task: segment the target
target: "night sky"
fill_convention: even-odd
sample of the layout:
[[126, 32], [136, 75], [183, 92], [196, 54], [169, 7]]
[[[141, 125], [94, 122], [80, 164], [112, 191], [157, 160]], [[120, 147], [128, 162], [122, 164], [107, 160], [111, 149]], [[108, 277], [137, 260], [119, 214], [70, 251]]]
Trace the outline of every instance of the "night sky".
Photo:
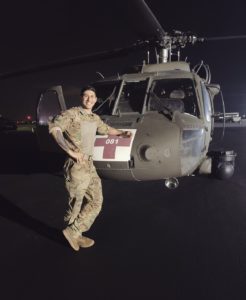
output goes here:
[[[0, 73], [8, 72], [61, 59], [93, 53], [100, 51], [129, 46], [142, 37], [147, 30], [148, 26], [133, 4], [134, 0], [115, 1], [111, 0], [84, 1], [54, 0], [48, 4], [40, 0], [36, 1], [5, 2], [1, 7], [0, 16], [1, 44]], [[73, 104], [80, 100], [78, 96], [81, 86], [99, 78], [95, 71], [99, 71], [106, 76], [121, 73], [126, 65], [138, 64], [142, 62], [145, 57], [133, 53], [126, 57], [61, 68], [4, 80], [0, 80], [0, 114], [13, 119], [22, 119], [28, 114], [35, 115], [35, 109], [40, 92], [46, 88], [55, 84], [62, 84], [64, 88], [65, 98]], [[185, 31], [190, 31], [202, 37], [210, 37], [240, 35], [246, 35], [245, 1], [235, 1], [226, 3], [221, 1], [179, 1], [145, 0], [165, 30], [170, 31], [174, 29]], [[221, 84], [226, 104], [227, 111], [235, 111], [246, 112], [246, 87], [245, 83], [246, 49], [246, 39], [242, 40], [218, 41], [211, 42], [186, 49], [183, 53], [183, 58], [187, 56], [192, 65], [202, 60], [209, 64], [212, 74], [212, 82]]]

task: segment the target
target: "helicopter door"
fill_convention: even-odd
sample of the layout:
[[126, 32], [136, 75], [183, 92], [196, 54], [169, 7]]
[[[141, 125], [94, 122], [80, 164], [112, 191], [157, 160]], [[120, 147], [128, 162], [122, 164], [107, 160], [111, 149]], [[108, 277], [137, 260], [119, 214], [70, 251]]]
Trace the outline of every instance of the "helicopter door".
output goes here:
[[[215, 84], [206, 84], [202, 83], [202, 88], [204, 101], [205, 113], [206, 117], [209, 121], [211, 118], [211, 136], [213, 135], [214, 127], [214, 98], [220, 91], [220, 86]], [[207, 117], [208, 114], [209, 117]], [[208, 103], [205, 103], [206, 102]]]
[[57, 152], [59, 148], [57, 146], [54, 142], [53, 138], [49, 135], [48, 128], [48, 122], [53, 119], [53, 117], [65, 110], [66, 110], [66, 106], [63, 94], [62, 87], [60, 86], [55, 86], [48, 89], [40, 95], [37, 108], [37, 125], [36, 129], [37, 133], [37, 137], [40, 148], [40, 150], [45, 151]]

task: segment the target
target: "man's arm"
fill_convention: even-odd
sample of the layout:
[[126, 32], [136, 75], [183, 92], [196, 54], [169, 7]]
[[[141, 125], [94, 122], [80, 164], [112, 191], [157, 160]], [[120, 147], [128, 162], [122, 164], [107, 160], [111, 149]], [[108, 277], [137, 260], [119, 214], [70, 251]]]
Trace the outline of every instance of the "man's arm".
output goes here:
[[111, 135], [121, 136], [122, 137], [127, 138], [131, 137], [131, 133], [132, 132], [128, 131], [119, 130], [115, 128], [109, 127], [108, 134]]
[[83, 161], [84, 156], [82, 153], [73, 151], [66, 142], [66, 141], [63, 135], [62, 130], [58, 127], [53, 127], [50, 132], [59, 146], [71, 157], [75, 159], [77, 162], [78, 163], [82, 163]]
[[104, 135], [113, 135], [120, 136], [126, 138], [127, 138], [131, 137], [132, 133], [129, 131], [118, 130], [118, 129], [111, 127], [103, 122], [99, 116], [97, 115], [95, 115], [97, 119], [98, 124], [97, 131], [99, 134]]

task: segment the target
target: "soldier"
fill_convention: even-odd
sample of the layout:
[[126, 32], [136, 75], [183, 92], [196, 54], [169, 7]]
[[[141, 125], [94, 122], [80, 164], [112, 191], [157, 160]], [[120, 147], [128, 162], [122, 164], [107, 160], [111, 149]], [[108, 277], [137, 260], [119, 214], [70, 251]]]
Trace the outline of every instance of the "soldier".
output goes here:
[[79, 107], [74, 107], [63, 112], [57, 116], [49, 124], [49, 131], [52, 135], [57, 143], [68, 155], [64, 165], [65, 185], [69, 195], [68, 209], [64, 218], [67, 225], [63, 232], [65, 237], [73, 249], [78, 251], [80, 247], [85, 248], [90, 247], [94, 244], [94, 240], [84, 236], [83, 233], [89, 230], [95, 219], [101, 210], [103, 198], [102, 193], [101, 181], [93, 164], [92, 155], [96, 132], [103, 135], [115, 135], [127, 138], [131, 137], [131, 132], [116, 129], [109, 126], [102, 121], [99, 116], [93, 113], [92, 109], [97, 100], [95, 88], [91, 86], [87, 86], [81, 90], [81, 97], [82, 105]]

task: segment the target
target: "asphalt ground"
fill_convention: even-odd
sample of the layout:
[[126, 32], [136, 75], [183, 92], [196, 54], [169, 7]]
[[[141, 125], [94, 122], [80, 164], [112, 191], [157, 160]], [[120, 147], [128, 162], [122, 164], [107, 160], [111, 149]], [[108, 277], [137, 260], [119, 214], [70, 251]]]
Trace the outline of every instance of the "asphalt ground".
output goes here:
[[147, 182], [119, 182], [103, 180], [104, 200], [103, 210], [87, 235], [95, 239], [96, 243], [94, 247], [75, 252], [62, 236], [63, 218], [67, 197], [63, 182], [61, 170], [63, 158], [40, 154], [37, 147], [35, 136], [32, 132], [18, 132], [1, 133], [0, 156], [0, 234], [1, 238], [0, 257], [0, 299], [7, 299], [108, 299], [169, 299], [207, 299], [245, 299], [246, 295], [246, 178], [246, 127], [242, 128], [228, 128], [223, 142], [217, 141], [221, 129], [216, 129], [213, 147], [218, 148], [234, 149], [237, 153], [235, 173], [231, 180], [224, 181], [203, 177], [188, 177], [181, 179], [179, 187], [175, 190], [166, 190], [163, 181]]

